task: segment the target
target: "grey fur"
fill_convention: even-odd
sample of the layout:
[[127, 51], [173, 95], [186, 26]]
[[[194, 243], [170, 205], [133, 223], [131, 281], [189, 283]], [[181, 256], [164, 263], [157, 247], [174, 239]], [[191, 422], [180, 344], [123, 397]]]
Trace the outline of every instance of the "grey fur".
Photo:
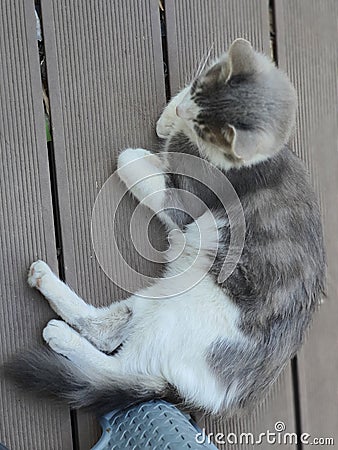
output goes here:
[[93, 410], [98, 416], [108, 412], [113, 408], [126, 408], [138, 402], [165, 397], [169, 399], [173, 396], [174, 389], [169, 384], [163, 385], [163, 380], [140, 375], [127, 377], [112, 374], [109, 379], [104, 377], [100, 380], [87, 378], [82, 371], [64, 357], [52, 351], [45, 349], [33, 350], [26, 351], [4, 366], [4, 374], [27, 391], [38, 392], [43, 395], [51, 395], [54, 399], [66, 401], [73, 408], [81, 408]]
[[[236, 169], [227, 173], [240, 198], [247, 223], [246, 239], [241, 258], [235, 270], [221, 286], [241, 309], [241, 328], [250, 339], [253, 345], [248, 348], [229, 348], [226, 342], [218, 342], [213, 345], [208, 356], [208, 361], [224, 384], [229, 386], [240, 378], [241, 384], [237, 390], [238, 400], [243, 406], [262, 396], [273, 382], [284, 365], [299, 349], [313, 312], [318, 305], [324, 293], [325, 277], [326, 268], [321, 224], [318, 206], [304, 169], [298, 158], [285, 147], [272, 159], [247, 169]], [[228, 229], [223, 229], [223, 245], [219, 251], [211, 271], [216, 280], [227, 251]]]
[[[235, 161], [232, 168], [225, 172], [241, 201], [247, 226], [245, 243], [240, 261], [231, 276], [220, 285], [241, 311], [241, 329], [249, 339], [250, 344], [234, 348], [227, 341], [218, 340], [209, 349], [206, 356], [208, 363], [226, 389], [236, 392], [232, 404], [223, 405], [228, 413], [254, 403], [265, 394], [286, 363], [299, 349], [313, 313], [324, 294], [326, 266], [321, 220], [317, 201], [303, 164], [285, 145], [290, 136], [295, 120], [296, 97], [293, 88], [285, 75], [271, 64], [271, 70], [259, 70], [261, 55], [256, 54], [250, 62], [251, 70], [256, 57], [256, 69], [242, 73], [237, 72], [225, 82], [224, 78], [231, 72], [221, 67], [229, 64], [229, 58], [224, 58], [192, 83], [191, 98], [200, 109], [195, 124], [196, 131], [200, 139], [219, 145], [223, 144], [213, 136], [223, 134], [227, 126], [232, 125], [242, 133], [272, 132], [275, 137], [274, 145], [269, 150], [267, 160], [246, 167]], [[171, 185], [194, 193], [201, 198], [217, 217], [222, 217], [225, 213], [218, 200], [204, 185], [208, 186], [207, 174], [203, 170], [195, 175], [201, 182], [173, 174], [170, 179]], [[166, 148], [170, 152], [184, 152], [197, 156], [203, 156], [198, 148], [181, 132], [172, 136]], [[220, 231], [221, 237], [219, 250], [210, 272], [216, 283], [229, 246], [229, 227], [223, 227]], [[229, 143], [225, 142], [224, 157], [231, 160], [227, 147]], [[172, 164], [170, 168], [173, 172], [185, 170]]]
[[[242, 205], [247, 225], [245, 243], [239, 263], [233, 273], [220, 286], [241, 309], [241, 328], [250, 340], [250, 345], [234, 348], [228, 342], [219, 340], [212, 345], [206, 356], [209, 364], [227, 389], [237, 386], [232, 405], [226, 405], [227, 413], [242, 407], [247, 407], [265, 394], [284, 366], [300, 347], [307, 327], [315, 310], [324, 294], [326, 266], [321, 223], [318, 205], [303, 164], [288, 148], [284, 147], [271, 158], [250, 167], [233, 168], [225, 173], [236, 191]], [[219, 201], [204, 185], [206, 174], [196, 173], [201, 182], [184, 177], [172, 175], [171, 179], [174, 186], [199, 195], [216, 217], [224, 217], [225, 212]], [[210, 272], [216, 282], [227, 253], [229, 244], [229, 230], [227, 226], [220, 228], [219, 249]], [[170, 151], [185, 148], [187, 137], [176, 134], [169, 145]], [[175, 213], [170, 215], [175, 220]]]
[[[226, 142], [230, 125], [238, 132], [237, 146], [243, 145], [251, 148], [243, 150], [251, 152], [257, 146], [262, 147], [264, 136], [273, 137], [273, 146], [266, 148], [264, 152], [276, 152], [289, 140], [294, 124], [297, 101], [295, 91], [287, 77], [282, 71], [278, 69], [262, 55], [245, 45], [245, 60], [241, 62], [240, 67], [243, 71], [239, 72], [239, 68], [231, 75], [230, 71], [231, 63], [231, 57], [224, 58], [215, 66], [219, 68], [217, 77], [213, 66], [200, 76], [192, 85], [191, 98], [201, 110], [195, 121], [195, 128], [199, 136], [212, 143], [224, 146], [224, 151], [229, 155], [228, 145], [232, 142]], [[231, 47], [229, 53], [236, 48], [235, 54], [232, 58], [241, 56], [235, 42]], [[229, 74], [229, 78], [225, 82], [224, 73]], [[247, 62], [249, 70], [244, 70]], [[252, 55], [248, 59], [248, 53]], [[237, 152], [241, 155], [241, 149]]]
[[132, 312], [130, 308], [123, 302], [119, 302], [115, 312], [113, 313], [107, 308], [100, 309], [100, 313], [95, 315], [94, 317], [80, 317], [77, 322], [76, 327], [81, 334], [83, 336], [100, 350], [110, 354], [117, 349], [126, 339], [131, 328]]
[[[211, 371], [225, 389], [224, 404], [218, 410], [230, 414], [256, 402], [267, 391], [286, 363], [295, 353], [300, 346], [313, 313], [324, 292], [325, 280], [325, 256], [319, 210], [315, 196], [302, 163], [286, 146], [294, 123], [296, 104], [294, 89], [286, 76], [263, 56], [253, 51], [249, 43], [240, 39], [231, 45], [229, 53], [200, 75], [192, 84], [190, 96], [198, 113], [193, 119], [194, 128], [184, 127], [171, 134], [161, 155], [169, 172], [165, 177], [167, 187], [181, 190], [174, 193], [168, 189], [165, 205], [166, 215], [184, 231], [188, 229], [191, 222], [209, 209], [218, 220], [220, 237], [218, 250], [215, 257], [210, 248], [202, 249], [211, 262], [209, 277], [228, 295], [221, 298], [237, 305], [240, 312], [239, 327], [244, 336], [239, 343], [228, 342], [217, 327], [217, 335], [223, 336], [207, 343], [203, 354]], [[28, 352], [9, 366], [10, 373], [23, 384], [39, 390], [48, 391], [69, 401], [73, 407], [93, 407], [102, 412], [103, 408], [124, 407], [149, 398], [164, 397], [179, 401], [180, 386], [170, 386], [166, 379], [143, 375], [123, 377], [112, 373], [112, 377], [103, 376], [98, 369], [100, 379], [92, 381], [66, 359], [51, 352], [37, 354]], [[97, 320], [80, 319], [74, 326], [101, 350], [109, 351], [124, 342], [126, 347], [136, 319], [133, 311], [121, 304], [97, 314]], [[225, 173], [241, 203], [247, 227], [243, 251], [235, 269], [228, 278], [219, 283], [219, 275], [229, 248], [230, 234], [225, 208], [215, 192], [227, 195], [228, 187], [219, 174], [219, 168]], [[177, 151], [195, 156], [200, 163], [188, 171], [184, 159], [177, 157]], [[193, 201], [183, 193], [194, 193], [204, 204]], [[193, 172], [194, 177], [180, 175]], [[206, 164], [207, 159], [218, 168]]]

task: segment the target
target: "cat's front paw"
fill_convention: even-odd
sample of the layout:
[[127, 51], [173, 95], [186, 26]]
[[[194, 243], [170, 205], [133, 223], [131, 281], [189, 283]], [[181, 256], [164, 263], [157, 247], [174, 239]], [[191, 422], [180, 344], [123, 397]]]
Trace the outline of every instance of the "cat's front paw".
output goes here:
[[[145, 157], [149, 157], [154, 154], [145, 149], [139, 148], [128, 148], [121, 152], [118, 158], [118, 165], [117, 165], [119, 172], [122, 172], [122, 168], [127, 165], [135, 162], [135, 161]], [[132, 165], [129, 167], [133, 167]]]
[[81, 345], [81, 336], [71, 327], [61, 320], [54, 320], [49, 321], [47, 325], [44, 329], [42, 334], [45, 341], [54, 351], [65, 356], [69, 356], [74, 350], [78, 350]]
[[130, 148], [125, 150], [119, 155], [117, 169], [118, 167], [118, 174], [121, 180], [124, 181], [128, 188], [150, 176], [162, 173], [163, 168], [162, 166], [162, 162], [159, 156], [145, 149], [139, 148], [134, 149]]
[[55, 276], [49, 267], [44, 261], [40, 260], [38, 260], [31, 264], [28, 274], [28, 284], [32, 287], [40, 288], [43, 279], [49, 276]]
[[118, 174], [120, 178], [133, 195], [142, 203], [157, 212], [162, 204], [166, 185], [165, 182], [164, 169], [160, 156], [152, 153], [144, 149], [125, 149], [120, 155], [118, 161]]

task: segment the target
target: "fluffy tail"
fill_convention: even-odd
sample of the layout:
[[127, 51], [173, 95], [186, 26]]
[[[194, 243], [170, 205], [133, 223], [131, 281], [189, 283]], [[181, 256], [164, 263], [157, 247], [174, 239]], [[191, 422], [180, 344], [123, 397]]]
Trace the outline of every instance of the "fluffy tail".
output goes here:
[[111, 378], [103, 377], [99, 380], [96, 373], [92, 380], [79, 369], [74, 366], [68, 359], [50, 350], [45, 349], [37, 351], [30, 350], [17, 357], [12, 361], [4, 366], [5, 375], [10, 378], [25, 391], [33, 391], [49, 395], [65, 401], [73, 408], [83, 408], [90, 409], [101, 415], [106, 413], [116, 408], [126, 408], [137, 403], [157, 398], [166, 398], [171, 397], [172, 389], [162, 378], [143, 376], [115, 376], [113, 373]]

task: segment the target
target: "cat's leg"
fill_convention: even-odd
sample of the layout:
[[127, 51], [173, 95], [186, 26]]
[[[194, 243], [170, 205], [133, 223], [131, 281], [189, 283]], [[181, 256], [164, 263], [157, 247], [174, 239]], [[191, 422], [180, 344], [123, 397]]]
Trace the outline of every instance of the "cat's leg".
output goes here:
[[78, 296], [64, 283], [56, 276], [44, 261], [38, 260], [33, 263], [30, 267], [27, 280], [29, 285], [36, 288], [45, 296], [53, 310], [66, 321], [72, 325], [76, 325], [79, 317], [86, 317], [91, 315], [95, 309], [95, 307], [86, 303]]
[[111, 371], [119, 372], [120, 368], [119, 359], [107, 355], [96, 348], [76, 331], [63, 321], [52, 319], [43, 330], [43, 338], [55, 352], [68, 358], [77, 367], [89, 377], [93, 379], [99, 367], [100, 376], [106, 373], [108, 376]]
[[97, 308], [86, 303], [64, 283], [56, 276], [45, 262], [41, 261], [35, 261], [30, 268], [28, 278], [28, 282], [31, 287], [35, 287], [45, 296], [53, 310], [65, 321], [76, 328], [79, 332], [85, 336], [95, 345], [103, 351], [112, 352], [125, 339], [131, 318], [132, 314], [131, 304], [126, 301], [112, 303], [111, 307], [103, 308]]
[[177, 120], [180, 120], [176, 113], [176, 108], [183, 100], [190, 90], [191, 86], [189, 85], [178, 93], [177, 95], [173, 97], [163, 111], [156, 125], [156, 132], [159, 137], [163, 139], [167, 139], [170, 135], [172, 131]]
[[165, 223], [170, 229], [176, 228], [176, 225], [164, 210], [166, 201], [166, 189], [171, 186], [166, 185], [168, 184], [165, 165], [161, 157], [147, 150], [139, 148], [134, 149], [130, 148], [125, 150], [119, 155], [118, 162], [118, 174], [120, 178], [125, 184], [129, 191], [137, 198], [139, 202], [145, 205], [155, 212], [161, 221]]
[[96, 314], [86, 318], [80, 318], [76, 327], [82, 335], [100, 350], [109, 353], [113, 352], [118, 347], [126, 340], [131, 329], [133, 314], [133, 302], [131, 298], [120, 302], [115, 302], [107, 308], [97, 309]]

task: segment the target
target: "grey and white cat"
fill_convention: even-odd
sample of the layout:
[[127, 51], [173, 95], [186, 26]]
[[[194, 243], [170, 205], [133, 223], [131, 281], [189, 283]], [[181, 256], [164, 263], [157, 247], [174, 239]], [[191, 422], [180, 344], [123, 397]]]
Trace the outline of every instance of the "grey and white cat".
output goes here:
[[[74, 407], [90, 407], [101, 412], [153, 398], [166, 398], [209, 413], [229, 415], [257, 402], [265, 394], [284, 366], [299, 348], [312, 314], [322, 297], [325, 281], [325, 259], [319, 210], [303, 164], [286, 146], [295, 123], [296, 95], [290, 81], [267, 57], [253, 50], [249, 42], [239, 38], [231, 44], [230, 49], [171, 100], [157, 123], [157, 134], [166, 141], [163, 151], [156, 154], [144, 149], [127, 149], [120, 154], [118, 164], [120, 177], [136, 198], [154, 211], [169, 230], [182, 230], [171, 234], [168, 258], [184, 234], [185, 245], [181, 254], [167, 263], [163, 278], [127, 299], [112, 303], [110, 307], [96, 308], [87, 304], [54, 275], [46, 263], [37, 260], [30, 268], [28, 283], [42, 293], [62, 320], [51, 320], [43, 331], [43, 337], [53, 351], [28, 352], [11, 364], [10, 369], [24, 386], [50, 392], [66, 400]], [[208, 189], [208, 177], [212, 177], [215, 185], [224, 183], [212, 170], [196, 170], [196, 179], [184, 176], [184, 159], [173, 157], [180, 153], [192, 155], [218, 169], [231, 183], [240, 201], [246, 225], [244, 245], [235, 268], [225, 280], [220, 280], [219, 275], [229, 248], [230, 228], [227, 212], [215, 194]], [[179, 195], [180, 190], [193, 194], [204, 202], [205, 207], [195, 219]], [[198, 252], [200, 262], [194, 265], [193, 260]], [[218, 240], [212, 232], [216, 225]]]

